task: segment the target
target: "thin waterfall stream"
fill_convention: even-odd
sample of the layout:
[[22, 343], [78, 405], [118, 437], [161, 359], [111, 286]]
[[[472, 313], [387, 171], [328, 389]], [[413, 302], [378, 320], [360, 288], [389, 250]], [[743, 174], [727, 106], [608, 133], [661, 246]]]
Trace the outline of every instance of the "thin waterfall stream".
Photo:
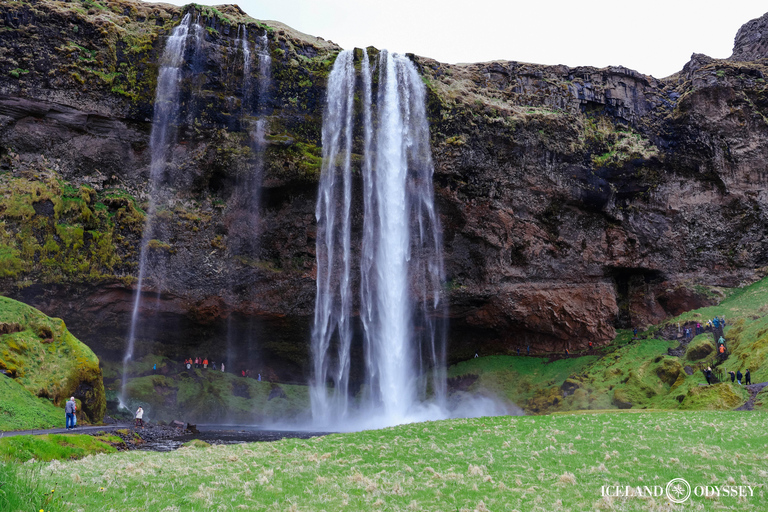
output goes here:
[[148, 263], [149, 242], [155, 237], [156, 228], [155, 223], [158, 206], [161, 202], [162, 190], [161, 183], [165, 173], [168, 144], [174, 135], [174, 123], [179, 113], [179, 89], [181, 69], [185, 61], [184, 56], [187, 45], [187, 39], [190, 34], [198, 38], [201, 31], [192, 27], [191, 13], [187, 12], [178, 26], [173, 29], [167, 40], [160, 62], [150, 140], [151, 164], [150, 162], [149, 203], [142, 235], [139, 263], [139, 271], [133, 304], [129, 333], [123, 363], [120, 402], [126, 404], [126, 388], [129, 363], [132, 359], [143, 298], [143, 289]]

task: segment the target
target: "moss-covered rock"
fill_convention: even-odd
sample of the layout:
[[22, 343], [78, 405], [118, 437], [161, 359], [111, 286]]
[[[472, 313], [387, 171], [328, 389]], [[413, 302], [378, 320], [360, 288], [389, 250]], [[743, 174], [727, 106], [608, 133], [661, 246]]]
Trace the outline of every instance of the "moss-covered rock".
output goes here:
[[682, 372], [683, 368], [682, 364], [675, 358], [664, 358], [656, 369], [656, 373], [660, 380], [666, 384], [671, 386], [675, 383]]
[[691, 387], [683, 400], [679, 409], [692, 410], [703, 410], [707, 409], [716, 410], [730, 410], [735, 408], [744, 403], [748, 398], [746, 390], [729, 382], [708, 386], [699, 386]]
[[686, 351], [685, 358], [690, 361], [697, 361], [705, 358], [714, 353], [715, 347], [712, 341], [706, 337], [700, 336], [693, 340], [689, 345]]
[[90, 349], [71, 334], [61, 319], [50, 318], [41, 312], [22, 303], [0, 296], [0, 322], [20, 324], [21, 330], [0, 336], [0, 369], [6, 370], [28, 390], [39, 397], [50, 399], [55, 405], [60, 406], [72, 395], [82, 404], [78, 414], [83, 421], [98, 422], [103, 419], [106, 406], [105, 393], [98, 359]]

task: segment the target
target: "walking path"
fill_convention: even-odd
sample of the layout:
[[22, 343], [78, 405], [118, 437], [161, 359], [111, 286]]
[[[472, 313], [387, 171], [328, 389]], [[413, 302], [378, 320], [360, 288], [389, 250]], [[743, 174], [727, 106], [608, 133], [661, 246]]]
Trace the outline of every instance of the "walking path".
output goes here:
[[751, 384], [744, 387], [750, 392], [750, 399], [746, 403], [739, 407], [734, 410], [738, 411], [750, 411], [754, 410], [754, 403], [756, 395], [767, 386], [768, 386], [768, 382], [761, 382], [763, 383]]
[[113, 425], [93, 426], [80, 426], [69, 430], [65, 428], [45, 429], [40, 429], [16, 431], [0, 431], [0, 438], [7, 437], [11, 437], [21, 435], [35, 435], [58, 434], [68, 433], [77, 434], [79, 433], [86, 434], [94, 432], [107, 431], [112, 431], [120, 429], [130, 428], [132, 426], [128, 424], [111, 424]]

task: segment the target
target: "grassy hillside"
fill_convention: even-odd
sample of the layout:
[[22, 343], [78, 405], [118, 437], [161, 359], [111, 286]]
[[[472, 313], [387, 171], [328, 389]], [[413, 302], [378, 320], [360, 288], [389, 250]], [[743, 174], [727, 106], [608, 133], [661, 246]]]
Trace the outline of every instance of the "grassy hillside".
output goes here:
[[722, 496], [710, 499], [693, 496], [688, 504], [692, 510], [763, 510], [765, 501], [765, 452], [768, 436], [763, 428], [767, 413], [697, 412], [639, 412], [484, 418], [411, 424], [381, 430], [271, 443], [184, 448], [172, 453], [127, 452], [115, 455], [99, 455], [76, 461], [42, 463], [41, 480], [77, 510], [98, 511], [117, 510], [266, 510], [270, 511], [391, 510], [468, 511], [509, 510], [674, 510], [666, 498], [603, 497], [602, 486], [665, 486], [672, 478], [684, 478], [692, 485], [751, 485], [753, 497]]
[[[620, 331], [611, 345], [588, 353], [551, 361], [547, 358], [516, 356], [492, 356], [463, 362], [449, 368], [448, 376], [456, 382], [470, 383], [466, 389], [470, 391], [488, 390], [520, 406], [529, 413], [627, 408], [639, 409], [732, 409], [745, 403], [751, 396], [743, 387], [727, 382], [708, 387], [701, 368], [710, 365], [723, 372], [750, 369], [753, 383], [768, 381], [768, 277], [747, 287], [726, 291], [725, 298], [718, 305], [691, 311], [651, 328], [634, 340], [630, 331]], [[714, 316], [725, 317], [728, 357], [722, 361], [716, 360], [715, 343], [712, 333], [705, 333], [695, 337], [688, 346], [676, 351], [680, 343], [676, 338], [677, 326], [699, 322], [703, 325]], [[754, 400], [757, 409], [768, 406], [768, 393], [762, 392]]]
[[64, 427], [65, 415], [63, 408], [58, 408], [53, 405], [50, 400], [37, 397], [17, 382], [8, 377], [0, 376], [0, 431], [4, 431], [43, 428]]
[[[130, 363], [127, 371], [131, 377], [128, 382], [126, 392], [131, 410], [142, 404], [149, 419], [168, 421], [176, 419], [197, 423], [213, 423], [217, 422], [236, 423], [253, 423], [268, 420], [293, 419], [307, 412], [309, 405], [308, 387], [304, 386], [258, 381], [254, 378], [244, 378], [228, 372], [224, 373], [218, 370], [197, 368], [185, 369], [181, 362], [158, 356], [149, 356]], [[104, 379], [108, 397], [116, 399], [121, 386], [122, 364], [112, 363], [104, 366]], [[153, 364], [157, 364], [157, 371], [153, 371]]]
[[[105, 407], [105, 398], [101, 372], [98, 359], [90, 349], [70, 333], [61, 319], [50, 318], [34, 308], [8, 298], [0, 297], [0, 341], [0, 367], [34, 395], [51, 399], [54, 405], [62, 405], [67, 398], [74, 395], [81, 403], [79, 414], [82, 420], [99, 421], [103, 418]], [[4, 396], [0, 396], [0, 404], [8, 399]]]

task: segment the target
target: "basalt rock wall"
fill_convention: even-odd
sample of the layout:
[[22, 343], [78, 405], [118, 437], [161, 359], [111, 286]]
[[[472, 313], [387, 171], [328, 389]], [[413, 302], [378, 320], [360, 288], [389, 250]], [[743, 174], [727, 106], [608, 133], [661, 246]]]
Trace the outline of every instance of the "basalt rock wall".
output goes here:
[[[450, 321], [449, 358], [531, 349], [535, 353], [607, 343], [621, 327], [640, 326], [719, 299], [718, 288], [752, 282], [768, 263], [766, 203], [768, 110], [759, 19], [743, 26], [732, 59], [719, 61], [698, 54], [677, 74], [661, 80], [621, 67], [605, 68], [542, 66], [511, 61], [451, 66], [413, 55], [427, 88], [435, 169], [434, 184], [443, 231]], [[150, 320], [138, 335], [139, 349], [186, 358], [198, 351], [256, 360], [285, 380], [302, 381], [307, 371], [309, 334], [315, 294], [315, 200], [320, 167], [320, 134], [326, 78], [339, 48], [332, 42], [301, 34], [274, 22], [257, 22], [234, 6], [192, 9], [204, 30], [202, 40], [187, 46], [176, 140], [169, 153], [165, 185], [175, 198], [164, 215], [171, 228], [166, 239], [151, 241], [149, 257], [160, 273], [148, 280], [142, 317]], [[127, 335], [149, 189], [149, 139], [158, 62], [167, 35], [183, 16], [184, 7], [130, 2], [5, 2], [0, 5], [0, 178], [5, 194], [0, 199], [0, 287], [5, 294], [30, 302], [49, 314], [65, 318], [72, 331], [102, 356], [119, 358]], [[272, 61], [272, 86], [258, 91], [268, 126], [258, 215], [237, 207], [238, 186], [257, 162], [244, 121], [243, 54], [235, 40], [246, 25], [251, 45], [266, 32]], [[362, 204], [354, 208], [353, 226], [361, 227]]]

